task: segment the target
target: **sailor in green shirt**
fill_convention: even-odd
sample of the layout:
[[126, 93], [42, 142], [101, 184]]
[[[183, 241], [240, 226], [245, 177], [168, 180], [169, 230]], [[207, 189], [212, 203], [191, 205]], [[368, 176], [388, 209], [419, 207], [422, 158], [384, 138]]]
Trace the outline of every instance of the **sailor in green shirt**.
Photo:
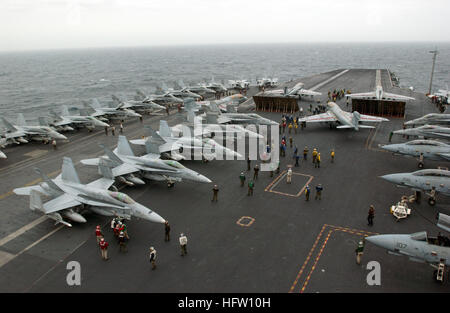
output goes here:
[[242, 186], [243, 188], [244, 184], [246, 178], [243, 172], [241, 172], [240, 176], [239, 176], [241, 184], [241, 188]]
[[356, 261], [358, 265], [361, 263], [361, 256], [363, 255], [364, 245], [364, 241], [359, 241], [357, 248], [355, 249], [356, 257]]
[[248, 196], [253, 195], [254, 182], [253, 181], [249, 181], [248, 186]]

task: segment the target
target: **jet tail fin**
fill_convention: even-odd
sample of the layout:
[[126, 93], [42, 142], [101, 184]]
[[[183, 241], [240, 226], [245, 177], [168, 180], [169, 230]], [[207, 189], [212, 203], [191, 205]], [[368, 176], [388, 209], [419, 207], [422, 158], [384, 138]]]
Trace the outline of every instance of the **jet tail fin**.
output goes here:
[[137, 89], [136, 92], [137, 96], [141, 99], [138, 100], [144, 100], [146, 97], [147, 99], [147, 97], [143, 91], [139, 89]]
[[117, 104], [121, 104], [122, 102], [117, 96], [113, 94], [112, 96], [111, 96], [114, 103]]
[[157, 141], [163, 143], [167, 142], [155, 131], [149, 126], [143, 126], [148, 130], [150, 137], [149, 135], [149, 139], [147, 141], [151, 138], [152, 140]]
[[62, 180], [75, 183], [80, 184], [80, 180], [76, 171], [73, 163], [71, 158], [67, 157], [63, 157], [62, 176]]
[[18, 114], [17, 125], [20, 126], [26, 126], [27, 124], [23, 114], [21, 113]]
[[49, 187], [55, 191], [62, 193], [64, 192], [51, 180], [51, 179], [38, 168], [36, 168], [34, 169], [37, 174], [40, 175], [42, 179]]
[[167, 121], [164, 120], [160, 120], [160, 124], [159, 133], [161, 137], [172, 137], [172, 133], [171, 129], [168, 125]]
[[145, 143], [146, 150], [147, 154], [151, 154], [160, 155], [159, 146], [157, 144], [153, 143], [148, 140]]
[[69, 116], [70, 114], [67, 106], [66, 105], [62, 105], [62, 114], [60, 115], [65, 116]]
[[17, 131], [17, 128], [15, 127], [8, 121], [3, 117], [1, 117], [3, 123], [7, 129], [8, 131], [12, 132]]
[[103, 177], [107, 179], [114, 180], [114, 175], [113, 175], [111, 167], [109, 167], [107, 162], [104, 158], [100, 157], [99, 164], [99, 172]]
[[41, 197], [41, 193], [35, 190], [31, 190], [30, 193], [30, 209], [33, 211], [37, 211], [44, 212], [43, 205]]
[[[103, 144], [99, 144], [100, 147], [104, 150], [106, 155], [107, 155], [109, 159], [113, 164], [111, 165], [116, 166], [123, 164], [123, 162], [116, 154]], [[100, 165], [100, 160], [99, 163]]]
[[118, 143], [117, 150], [118, 154], [122, 155], [131, 156], [135, 156], [135, 155], [126, 137], [120, 135], [118, 139]]

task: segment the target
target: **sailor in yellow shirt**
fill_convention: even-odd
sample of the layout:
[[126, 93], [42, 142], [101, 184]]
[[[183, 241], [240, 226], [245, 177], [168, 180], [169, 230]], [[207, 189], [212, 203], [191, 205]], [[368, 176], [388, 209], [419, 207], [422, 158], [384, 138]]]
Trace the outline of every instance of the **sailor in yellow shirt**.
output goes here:
[[317, 150], [318, 149], [314, 148], [312, 153], [313, 163], [314, 165], [316, 162], [317, 154], [318, 154]]
[[331, 163], [334, 163], [335, 152], [333, 148], [331, 151]]
[[321, 156], [319, 152], [317, 155], [315, 166], [315, 168], [320, 168], [320, 166]]
[[288, 127], [289, 133], [290, 135], [293, 127], [292, 123], [289, 123]]

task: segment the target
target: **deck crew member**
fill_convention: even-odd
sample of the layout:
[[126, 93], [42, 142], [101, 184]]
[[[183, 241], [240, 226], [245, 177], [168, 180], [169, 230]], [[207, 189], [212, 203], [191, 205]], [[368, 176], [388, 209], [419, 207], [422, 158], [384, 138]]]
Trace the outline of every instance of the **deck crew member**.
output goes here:
[[257, 163], [254, 168], [254, 175], [253, 180], [257, 180], [258, 178], [259, 167]]
[[249, 181], [248, 186], [248, 196], [252, 196], [253, 195], [254, 183], [253, 181]]
[[307, 157], [309, 150], [307, 146], [305, 146], [303, 153], [304, 160], [307, 160]]
[[292, 169], [290, 166], [287, 172], [287, 183], [290, 184], [291, 184], [292, 178]]
[[104, 238], [101, 238], [99, 245], [101, 251], [102, 259], [104, 260], [108, 260], [107, 251], [108, 245], [109, 245], [105, 240]]
[[170, 226], [168, 221], [166, 219], [165, 224], [165, 241], [170, 241]]
[[97, 225], [96, 228], [95, 233], [97, 241], [97, 245], [98, 243], [99, 245], [101, 238], [103, 238], [103, 233], [101, 231], [100, 225]]
[[156, 267], [156, 249], [155, 251], [154, 247], [150, 247], [149, 252], [150, 252], [149, 256], [149, 260], [152, 265], [152, 269], [153, 271]]
[[374, 213], [375, 213], [374, 207], [375, 206], [371, 205], [369, 210], [368, 213], [368, 218], [367, 216], [368, 224], [369, 226], [373, 226]]
[[180, 235], [179, 241], [181, 249], [181, 256], [183, 256], [187, 254], [187, 241], [188, 241], [186, 236], [182, 233]]
[[323, 190], [323, 188], [321, 184], [318, 184], [316, 187], [316, 193], [315, 200], [319, 199], [320, 201], [321, 199], [321, 194]]
[[364, 247], [364, 243], [363, 241], [359, 241], [356, 250], [355, 248], [356, 258], [356, 263], [359, 265], [361, 262], [361, 258], [363, 254]]
[[333, 148], [331, 151], [331, 163], [334, 163], [335, 152]]
[[318, 153], [316, 148], [314, 148], [312, 154], [313, 164], [317, 163], [316, 162], [317, 155]]
[[310, 193], [310, 189], [308, 184], [305, 189], [305, 201], [309, 201]]
[[246, 178], [243, 172], [242, 171], [239, 177], [240, 179], [240, 184], [242, 188], [244, 185], [245, 180]]
[[126, 238], [124, 233], [122, 230], [119, 234], [118, 240], [119, 242], [119, 248], [121, 252], [123, 251], [127, 252], [126, 242]]
[[320, 152], [319, 154], [318, 152], [316, 160], [315, 167], [320, 168], [321, 156]]
[[214, 185], [213, 190], [212, 188], [213, 192], [213, 199], [210, 201], [216, 201], [217, 203], [218, 199], [218, 192], [219, 190], [218, 185]]

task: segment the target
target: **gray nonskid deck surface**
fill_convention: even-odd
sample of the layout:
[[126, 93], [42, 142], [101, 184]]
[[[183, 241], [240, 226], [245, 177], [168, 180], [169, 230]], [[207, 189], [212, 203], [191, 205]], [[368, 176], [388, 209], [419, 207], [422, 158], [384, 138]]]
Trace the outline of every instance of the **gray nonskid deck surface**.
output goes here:
[[[0, 251], [19, 256], [0, 268], [0, 291], [69, 292], [302, 292], [449, 292], [448, 285], [440, 286], [433, 281], [431, 267], [386, 254], [383, 250], [367, 244], [361, 266], [356, 265], [354, 251], [357, 240], [367, 233], [410, 233], [425, 230], [434, 235], [438, 232], [434, 219], [437, 212], [450, 213], [448, 209], [449, 199], [442, 197], [434, 209], [425, 203], [414, 205], [411, 217], [397, 223], [389, 211], [389, 206], [398, 201], [402, 195], [412, 193], [407, 189], [400, 189], [377, 177], [388, 173], [414, 171], [417, 167], [416, 160], [393, 156], [377, 149], [378, 144], [387, 143], [390, 130], [401, 128], [404, 119], [394, 119], [372, 131], [330, 130], [327, 126], [311, 125], [293, 137], [301, 153], [305, 145], [318, 148], [322, 155], [321, 169], [315, 169], [310, 158], [293, 171], [304, 176], [294, 175], [292, 185], [287, 186], [284, 178], [273, 184], [278, 175], [270, 178], [269, 173], [260, 172], [253, 197], [247, 196], [247, 188], [239, 186], [239, 173], [244, 170], [248, 178], [254, 174], [246, 171], [246, 161], [214, 161], [207, 164], [188, 160], [185, 165], [205, 175], [219, 185], [219, 201], [211, 204], [212, 184], [179, 183], [169, 190], [164, 183], [150, 182], [145, 186], [123, 189], [135, 200], [153, 209], [169, 221], [172, 227], [170, 243], [164, 242], [164, 226], [134, 219], [128, 223], [130, 238], [127, 254], [121, 254], [110, 230], [105, 226], [106, 239], [110, 242], [109, 261], [102, 261], [94, 236], [95, 224], [107, 225], [109, 219], [86, 213], [88, 223], [68, 229], [64, 227], [31, 248], [27, 247], [59, 227], [47, 220], [0, 247]], [[100, 131], [87, 139], [65, 144], [41, 158], [24, 162], [20, 168], [10, 168], [0, 172], [2, 194], [8, 193], [12, 188], [22, 186], [38, 178], [32, 170], [36, 165], [50, 174], [60, 169], [62, 156], [71, 156], [76, 164], [80, 159], [102, 154], [97, 142], [105, 142], [110, 146], [115, 145], [117, 137], [107, 136]], [[1, 239], [41, 216], [28, 210], [28, 198], [9, 195], [0, 200], [0, 207], [4, 213], [0, 225]], [[325, 102], [328, 89], [343, 88], [361, 92], [374, 90], [375, 70], [352, 70], [319, 89]], [[322, 200], [304, 201], [304, 196], [294, 197], [304, 186], [307, 175], [313, 177], [311, 186], [321, 183], [324, 187]], [[66, 263], [77, 260], [81, 264], [82, 284], [78, 288], [66, 285]], [[373, 260], [381, 263], [381, 286], [371, 287], [366, 284], [366, 263]], [[407, 105], [407, 115], [422, 111], [422, 102], [426, 112], [435, 112], [435, 107], [423, 96], [413, 93], [418, 100]], [[334, 71], [299, 80], [309, 88], [340, 72]], [[134, 139], [143, 136], [143, 131], [139, 122], [128, 122], [124, 134]], [[81, 180], [87, 182], [98, 177], [96, 170], [77, 164]], [[178, 238], [180, 232], [187, 233], [188, 239], [188, 256], [180, 257]], [[13, 148], [9, 162], [17, 155], [43, 148], [39, 144]], [[147, 255], [149, 246], [154, 246], [158, 252], [156, 270], [152, 272]], [[368, 228], [366, 218], [369, 204], [376, 206], [375, 225]], [[385, 82], [388, 72], [382, 71], [383, 86], [388, 91], [409, 95], [409, 91], [393, 88]], [[288, 149], [286, 158], [281, 158], [281, 171], [293, 162], [292, 149]], [[255, 219], [249, 227], [240, 226], [236, 222], [243, 217]], [[147, 118], [144, 123], [157, 127], [160, 117]], [[180, 116], [173, 114], [167, 118], [171, 126], [180, 121]], [[273, 113], [260, 113], [279, 122], [281, 115]], [[336, 152], [335, 164], [330, 163], [329, 152], [333, 147]], [[445, 165], [438, 162], [427, 162], [427, 168]], [[77, 134], [73, 137], [80, 138], [89, 134]], [[399, 142], [404, 139], [394, 137], [392, 141]], [[302, 101], [306, 110], [310, 102]], [[345, 109], [345, 99], [339, 103]], [[132, 147], [137, 152], [142, 152], [141, 148]]]

